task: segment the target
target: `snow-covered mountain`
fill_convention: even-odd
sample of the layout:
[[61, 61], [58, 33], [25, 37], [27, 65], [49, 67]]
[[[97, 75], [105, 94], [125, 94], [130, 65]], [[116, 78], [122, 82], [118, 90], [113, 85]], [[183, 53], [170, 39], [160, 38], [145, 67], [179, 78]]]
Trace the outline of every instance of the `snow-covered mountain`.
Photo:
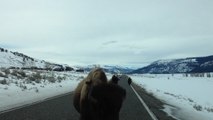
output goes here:
[[127, 67], [120, 66], [116, 65], [87, 65], [89, 66], [82, 67], [85, 71], [89, 71], [94, 68], [97, 67], [103, 68], [105, 71], [110, 73], [117, 74], [123, 74], [128, 73], [133, 71], [134, 69]]
[[209, 56], [205, 57], [196, 57], [180, 59], [164, 60], [160, 60], [156, 61], [145, 67], [137, 69], [131, 73], [154, 73], [158, 74], [167, 73], [190, 73], [207, 72], [213, 72], [213, 56]]
[[58, 71], [69, 70], [73, 70], [72, 68], [67, 65], [59, 64], [58, 64], [47, 62], [43, 60], [39, 60], [28, 56], [18, 52], [14, 52], [7, 50], [3, 48], [0, 48], [0, 68], [4, 67], [5, 68], [14, 68], [31, 69], [36, 69], [53, 70]]
[[112, 73], [128, 73], [134, 70], [134, 69], [127, 67], [119, 66], [105, 65], [102, 67], [109, 72]]

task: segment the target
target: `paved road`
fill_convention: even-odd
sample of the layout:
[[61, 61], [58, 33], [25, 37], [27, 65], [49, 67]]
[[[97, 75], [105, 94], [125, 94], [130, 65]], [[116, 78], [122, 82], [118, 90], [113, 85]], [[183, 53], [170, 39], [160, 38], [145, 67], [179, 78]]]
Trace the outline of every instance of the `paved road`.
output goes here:
[[72, 94], [70, 94], [54, 99], [50, 100], [40, 103], [30, 106], [26, 107], [16, 110], [2, 114], [0, 114], [0, 120], [78, 120], [78, 114], [72, 105]]
[[[79, 115], [74, 108], [72, 104], [72, 99], [73, 95], [71, 92], [70, 94], [62, 96], [58, 98], [52, 99], [44, 102], [29, 106], [19, 109], [12, 111], [6, 113], [0, 114], [0, 120], [78, 120], [79, 116]], [[126, 89], [127, 94], [126, 99], [123, 104], [122, 108], [120, 112], [120, 120], [152, 120], [147, 112], [138, 99], [135, 94], [130, 87], [127, 82], [127, 80], [125, 76], [123, 76], [119, 83], [122, 87]]]
[[122, 76], [122, 79], [119, 81], [119, 85], [123, 86], [122, 87], [126, 89], [127, 95], [122, 107], [121, 111], [120, 112], [120, 119], [123, 120], [152, 120], [148, 113], [142, 105], [142, 104], [137, 97], [129, 85], [128, 86], [127, 78], [126, 76]]

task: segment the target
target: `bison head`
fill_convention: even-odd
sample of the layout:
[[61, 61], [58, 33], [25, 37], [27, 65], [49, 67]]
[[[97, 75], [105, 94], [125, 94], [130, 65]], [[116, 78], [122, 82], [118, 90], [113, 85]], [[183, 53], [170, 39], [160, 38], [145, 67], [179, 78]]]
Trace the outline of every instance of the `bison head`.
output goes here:
[[110, 78], [109, 83], [119, 84], [118, 83], [119, 79], [118, 76], [114, 75], [113, 75], [111, 79]]
[[91, 120], [119, 120], [119, 115], [120, 109], [124, 100], [126, 95], [126, 91], [122, 88], [119, 86], [115, 84], [104, 84], [102, 85], [94, 86], [91, 90], [89, 97], [90, 104], [89, 107], [89, 117], [86, 118], [91, 118]]

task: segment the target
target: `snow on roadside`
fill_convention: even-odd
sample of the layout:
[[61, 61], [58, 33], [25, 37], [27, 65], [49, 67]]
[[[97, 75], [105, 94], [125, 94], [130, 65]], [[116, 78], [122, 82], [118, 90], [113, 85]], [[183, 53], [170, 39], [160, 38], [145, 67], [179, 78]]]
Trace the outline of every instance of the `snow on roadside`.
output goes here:
[[162, 75], [146, 74], [144, 75], [132, 75], [130, 76], [136, 84], [137, 84], [144, 88], [149, 92], [153, 93], [156, 97], [175, 107], [176, 108], [172, 107], [164, 106], [167, 107], [163, 110], [167, 112], [167, 113], [172, 115], [182, 120], [208, 120], [213, 119], [213, 98], [212, 94], [213, 88], [213, 82], [212, 78], [202, 77], [184, 77], [180, 74], [172, 76], [173, 75]]
[[[63, 78], [63, 80], [51, 82], [47, 81], [44, 80], [38, 83], [34, 82], [30, 83], [24, 82], [24, 80], [19, 80], [14, 78], [14, 76], [7, 78], [0, 77], [0, 80], [7, 80], [8, 84], [0, 84], [0, 111], [2, 111], [21, 106], [39, 101], [41, 101], [51, 97], [71, 92], [75, 89], [80, 80], [81, 80], [88, 74], [83, 73], [67, 72], [55, 72], [54, 74], [56, 78]], [[29, 71], [28, 74], [32, 74]], [[57, 77], [60, 76], [62, 77]]]
[[[62, 72], [46, 71], [42, 71], [20, 70], [0, 69], [0, 113], [6, 110], [22, 106], [27, 104], [31, 104], [40, 101], [42, 101], [49, 98], [63, 94], [69, 93], [73, 91], [81, 80], [85, 77], [86, 77], [88, 73], [74, 72]], [[112, 78], [112, 74], [106, 73], [108, 79]]]

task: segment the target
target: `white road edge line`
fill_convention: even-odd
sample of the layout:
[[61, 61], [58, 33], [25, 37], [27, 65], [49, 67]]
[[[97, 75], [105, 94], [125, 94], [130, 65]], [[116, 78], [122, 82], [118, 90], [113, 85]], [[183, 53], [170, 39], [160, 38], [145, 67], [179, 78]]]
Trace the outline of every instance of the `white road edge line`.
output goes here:
[[58, 95], [51, 97], [41, 100], [36, 101], [31, 103], [16, 107], [1, 111], [0, 110], [0, 114], [2, 114], [16, 110], [26, 107], [37, 104], [50, 100], [62, 97], [63, 96], [65, 96], [70, 94], [73, 92], [69, 92], [67, 93], [66, 93]]
[[135, 93], [138, 98], [141, 102], [142, 104], [145, 108], [153, 120], [158, 120], [156, 116], [154, 114], [148, 107], [144, 101], [135, 90], [132, 86], [133, 85], [130, 85], [132, 89]]

